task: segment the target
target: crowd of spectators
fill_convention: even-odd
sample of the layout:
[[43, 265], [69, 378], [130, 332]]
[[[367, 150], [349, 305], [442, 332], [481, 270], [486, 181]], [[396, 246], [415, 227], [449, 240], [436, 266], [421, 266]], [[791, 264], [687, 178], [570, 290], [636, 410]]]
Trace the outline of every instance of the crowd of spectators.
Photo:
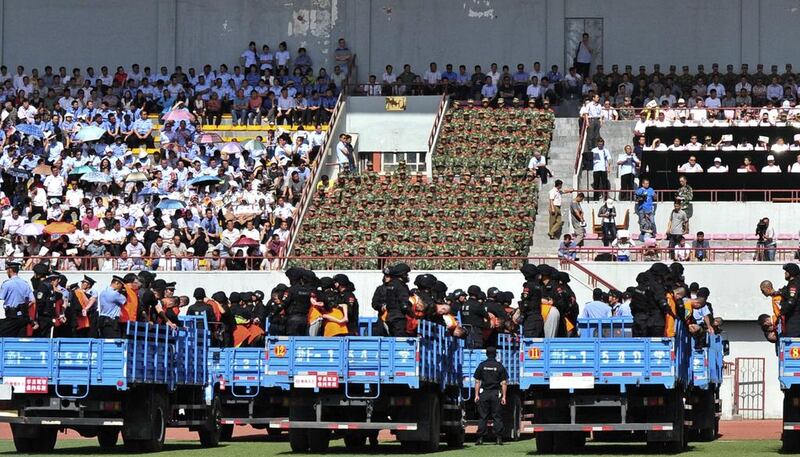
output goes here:
[[[302, 115], [282, 110], [280, 100], [288, 92], [296, 99], [321, 96], [334, 97], [345, 84], [341, 73], [352, 57], [341, 39], [336, 52], [337, 70], [328, 78], [323, 67], [315, 79], [311, 60], [302, 47], [293, 58], [282, 42], [274, 54], [266, 44], [259, 53], [252, 42], [231, 74], [223, 64], [216, 72], [207, 64], [200, 73], [178, 67], [171, 73], [164, 66], [156, 76], [134, 64], [129, 73], [122, 66], [111, 76], [105, 66], [96, 75], [93, 69], [53, 72], [51, 67], [26, 73], [21, 65], [13, 76], [0, 67], [0, 99], [2, 103], [0, 137], [0, 256], [27, 260], [24, 269], [44, 259], [59, 270], [233, 270], [278, 268], [288, 243], [298, 203], [312, 172], [312, 164], [327, 136], [319, 121], [325, 121], [337, 100], [319, 105], [326, 114]], [[209, 112], [214, 99], [223, 101], [222, 113], [231, 111], [234, 123], [261, 122], [260, 115], [279, 124], [316, 122], [316, 127], [265, 127], [263, 133], [248, 141], [224, 141], [210, 125]], [[236, 114], [237, 92], [262, 102]], [[300, 84], [289, 73], [302, 78]]]
[[[377, 268], [388, 258], [401, 258], [416, 269], [469, 269], [512, 268], [520, 266], [504, 257], [526, 256], [532, 241], [531, 235], [537, 201], [537, 173], [527, 173], [526, 164], [532, 154], [547, 154], [554, 120], [551, 112], [532, 109], [495, 108], [460, 104], [454, 104], [447, 113], [433, 162], [434, 174], [432, 179], [407, 173], [403, 163], [395, 173], [380, 176], [371, 172], [356, 176], [341, 174], [335, 184], [320, 186], [312, 207], [306, 215], [293, 252], [294, 256], [310, 258], [299, 261], [308, 268]], [[329, 256], [328, 261], [313, 257]]]

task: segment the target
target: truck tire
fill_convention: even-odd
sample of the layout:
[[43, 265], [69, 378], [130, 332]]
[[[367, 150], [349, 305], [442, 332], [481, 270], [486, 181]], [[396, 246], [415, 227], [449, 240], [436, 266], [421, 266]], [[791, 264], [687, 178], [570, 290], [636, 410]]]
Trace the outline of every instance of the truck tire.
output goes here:
[[230, 424], [220, 425], [220, 441], [224, 442], [228, 442], [232, 440], [232, 437], [234, 429], [234, 425]]
[[331, 437], [331, 431], [326, 429], [312, 429], [307, 431], [308, 441], [309, 447], [309, 451], [313, 453], [326, 453], [328, 450]]
[[[781, 451], [794, 453], [800, 451], [800, 432], [796, 431], [783, 431], [781, 439], [782, 443]], [[15, 442], [16, 445], [16, 439]]]
[[221, 400], [216, 396], [212, 401], [211, 405], [206, 412], [207, 415], [206, 422], [198, 432], [200, 442], [202, 447], [215, 447], [219, 445], [221, 433], [220, 418], [221, 420]]
[[28, 430], [25, 430], [26, 434], [22, 432], [23, 428], [34, 427], [30, 425], [17, 424], [11, 423], [11, 428], [14, 444], [18, 453], [29, 453], [34, 451], [36, 439], [27, 437], [28, 435]]
[[543, 454], [550, 454], [554, 452], [555, 446], [555, 439], [554, 432], [537, 432], [535, 434], [536, 448], [538, 453]]
[[160, 452], [163, 448], [166, 433], [167, 421], [169, 417], [169, 408], [168, 401], [165, 394], [157, 391], [152, 394], [152, 402], [149, 406], [149, 412], [148, 410], [150, 433], [147, 439], [139, 440], [139, 447], [142, 452]]
[[520, 426], [522, 410], [522, 402], [518, 394], [512, 393], [508, 398], [507, 405], [504, 411], [503, 424], [505, 429], [504, 434], [504, 439], [507, 441], [517, 441], [520, 437]]
[[[438, 451], [441, 435], [441, 409], [439, 397], [437, 393], [432, 393], [427, 396], [426, 404], [428, 405], [427, 411], [429, 427], [428, 428], [428, 436], [426, 440], [419, 442], [419, 447], [418, 451], [424, 453], [433, 453]], [[427, 422], [423, 420], [422, 422]]]
[[464, 446], [465, 438], [465, 432], [462, 426], [457, 429], [451, 430], [445, 434], [445, 439], [448, 447], [455, 449], [459, 449]]
[[120, 429], [116, 427], [102, 427], [98, 429], [97, 437], [99, 445], [103, 449], [107, 449], [112, 448], [116, 446], [118, 441]]
[[58, 429], [49, 427], [40, 427], [37, 438], [34, 439], [35, 442], [33, 451], [40, 453], [50, 453], [54, 450], [57, 439]]
[[279, 428], [275, 428], [267, 427], [267, 433], [268, 437], [272, 438], [276, 438], [281, 436], [283, 432], [283, 430]]
[[290, 447], [293, 452], [297, 452], [304, 453], [309, 451], [309, 441], [308, 430], [302, 429], [289, 429], [289, 437]]

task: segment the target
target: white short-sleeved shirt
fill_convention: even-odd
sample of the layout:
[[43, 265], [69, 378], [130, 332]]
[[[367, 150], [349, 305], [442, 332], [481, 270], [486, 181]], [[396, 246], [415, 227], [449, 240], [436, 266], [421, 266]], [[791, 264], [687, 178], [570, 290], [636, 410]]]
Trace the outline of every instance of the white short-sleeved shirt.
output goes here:
[[561, 207], [562, 203], [562, 197], [561, 193], [558, 189], [554, 187], [549, 192], [549, 198], [553, 203], [553, 205], [557, 207]]

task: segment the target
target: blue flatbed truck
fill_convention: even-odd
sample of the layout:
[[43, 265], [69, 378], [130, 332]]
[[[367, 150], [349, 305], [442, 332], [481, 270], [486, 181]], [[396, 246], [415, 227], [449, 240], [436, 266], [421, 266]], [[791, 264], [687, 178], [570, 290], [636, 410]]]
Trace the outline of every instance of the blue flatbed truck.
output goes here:
[[728, 354], [728, 343], [721, 335], [715, 334], [706, 336], [706, 344], [701, 348], [692, 348], [689, 370], [689, 387], [685, 401], [686, 419], [692, 438], [701, 441], [711, 441], [717, 438], [722, 408], [721, 400], [719, 394], [723, 379], [724, 356]]
[[188, 316], [182, 319], [184, 326], [174, 331], [165, 326], [145, 323], [128, 323], [126, 338], [113, 339], [83, 338], [0, 338], [0, 422], [10, 423], [16, 449], [20, 452], [51, 452], [55, 446], [59, 429], [74, 429], [84, 437], [97, 437], [101, 447], [115, 446], [121, 433], [127, 448], [134, 451], [160, 451], [163, 446], [166, 427], [185, 427], [198, 432], [202, 446], [216, 446], [219, 438], [219, 401], [207, 387], [207, 357], [209, 337], [204, 320]]
[[332, 437], [343, 437], [347, 448], [356, 449], [365, 445], [367, 439], [381, 430], [391, 430], [408, 451], [432, 452], [438, 449], [442, 438], [451, 446], [463, 446], [464, 435], [461, 393], [462, 342], [449, 335], [444, 327], [427, 321], [419, 321], [418, 337], [393, 337], [359, 336], [335, 337], [271, 336], [267, 338], [266, 357], [267, 383], [285, 390], [289, 400], [288, 419], [271, 421], [270, 428], [288, 430], [291, 449], [296, 452], [325, 452]]
[[589, 434], [596, 440], [644, 440], [651, 446], [676, 451], [683, 449], [687, 440], [684, 403], [689, 387], [689, 368], [693, 343], [679, 320], [674, 338], [643, 338], [630, 336], [631, 318], [587, 319], [579, 322], [581, 338], [522, 338], [520, 388], [526, 392], [526, 413], [530, 413], [532, 424], [526, 431], [534, 432], [538, 453], [582, 449]]
[[800, 452], [800, 338], [781, 338], [778, 343], [779, 375], [780, 384], [784, 394], [783, 411], [782, 450], [786, 452]]
[[[501, 362], [508, 372], [507, 403], [503, 411], [503, 422], [505, 430], [504, 439], [513, 441], [519, 440], [521, 429], [523, 402], [522, 393], [519, 388], [519, 370], [520, 366], [519, 335], [500, 333], [498, 337], [496, 348], [497, 352], [497, 359]], [[474, 374], [479, 364], [486, 359], [486, 352], [484, 348], [470, 348], [465, 346], [463, 350], [463, 358], [462, 399], [464, 404], [465, 426], [474, 426], [478, 424], [478, 413], [476, 408], [474, 387], [475, 383]]]

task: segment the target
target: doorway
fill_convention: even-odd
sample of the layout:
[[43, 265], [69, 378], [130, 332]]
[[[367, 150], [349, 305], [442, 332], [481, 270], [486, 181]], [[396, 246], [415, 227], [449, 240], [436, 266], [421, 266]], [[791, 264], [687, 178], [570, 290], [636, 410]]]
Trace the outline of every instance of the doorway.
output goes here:
[[565, 18], [565, 64], [563, 73], [567, 75], [569, 67], [573, 66], [573, 62], [576, 56], [576, 51], [584, 33], [589, 33], [589, 44], [593, 52], [591, 65], [589, 74], [593, 74], [596, 65], [603, 64], [603, 18]]

